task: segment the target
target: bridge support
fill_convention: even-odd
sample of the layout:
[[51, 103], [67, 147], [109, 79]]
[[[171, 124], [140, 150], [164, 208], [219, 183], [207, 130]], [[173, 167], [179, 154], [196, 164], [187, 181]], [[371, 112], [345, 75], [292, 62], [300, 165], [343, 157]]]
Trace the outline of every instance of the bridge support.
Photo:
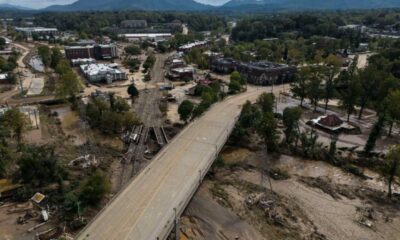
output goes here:
[[177, 215], [177, 210], [178, 209], [174, 208], [175, 214], [175, 240], [180, 240], [180, 218], [178, 214]]

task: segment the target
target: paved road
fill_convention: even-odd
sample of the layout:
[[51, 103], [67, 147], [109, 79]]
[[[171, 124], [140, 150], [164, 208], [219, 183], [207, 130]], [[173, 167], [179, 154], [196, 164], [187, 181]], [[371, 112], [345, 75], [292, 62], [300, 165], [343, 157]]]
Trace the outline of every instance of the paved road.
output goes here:
[[[247, 100], [255, 100], [261, 92], [268, 91], [268, 88], [253, 88], [242, 94], [235, 96], [215, 105], [199, 119], [188, 126], [165, 147], [146, 168], [121, 191], [116, 197], [80, 234], [76, 239], [111, 240], [146, 240], [165, 239], [169, 233], [173, 225], [175, 214], [180, 215], [193, 195], [219, 151], [225, 143], [240, 113], [241, 105]], [[173, 209], [177, 208], [177, 214]]]

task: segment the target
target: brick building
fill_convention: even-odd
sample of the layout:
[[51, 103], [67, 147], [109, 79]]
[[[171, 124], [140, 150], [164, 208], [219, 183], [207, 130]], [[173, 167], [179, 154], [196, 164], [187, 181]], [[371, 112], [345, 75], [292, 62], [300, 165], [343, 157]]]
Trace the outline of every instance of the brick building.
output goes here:
[[83, 58], [93, 58], [97, 60], [101, 60], [117, 58], [118, 57], [117, 50], [116, 46], [112, 44], [107, 44], [109, 45], [98, 45], [76, 46], [66, 46], [65, 49], [65, 54], [66, 56], [69, 60]]
[[296, 67], [283, 64], [272, 63], [267, 61], [254, 62], [246, 63], [234, 60], [230, 58], [220, 58], [211, 60], [211, 67], [212, 71], [219, 73], [225, 74], [229, 74], [234, 71], [238, 71], [247, 81], [249, 83], [257, 85], [264, 85], [281, 84], [292, 81], [294, 74], [297, 70]]

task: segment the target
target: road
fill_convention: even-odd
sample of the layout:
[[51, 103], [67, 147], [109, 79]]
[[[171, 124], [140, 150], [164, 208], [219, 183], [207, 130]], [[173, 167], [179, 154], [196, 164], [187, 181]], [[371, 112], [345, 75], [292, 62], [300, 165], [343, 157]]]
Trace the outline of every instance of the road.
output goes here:
[[[195, 192], [219, 151], [225, 143], [240, 113], [241, 107], [247, 100], [255, 101], [262, 92], [269, 91], [269, 88], [249, 88], [248, 92], [231, 97], [220, 103], [216, 104], [200, 118], [190, 124], [163, 149], [146, 168], [123, 189], [98, 215], [79, 235], [76, 239], [85, 240], [123, 240], [127, 239], [140, 240], [165, 239], [173, 226], [175, 215], [180, 215]], [[275, 86], [276, 91], [281, 90]], [[174, 208], [178, 209], [175, 214]]]

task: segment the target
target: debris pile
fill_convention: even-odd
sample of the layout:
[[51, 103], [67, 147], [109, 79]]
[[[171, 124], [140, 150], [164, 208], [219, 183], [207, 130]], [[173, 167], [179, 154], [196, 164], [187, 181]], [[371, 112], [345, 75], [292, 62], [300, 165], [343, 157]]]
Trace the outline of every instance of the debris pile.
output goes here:
[[99, 166], [99, 162], [94, 155], [86, 154], [88, 155], [81, 156], [73, 160], [68, 163], [68, 166], [77, 166], [84, 169], [92, 167], [97, 167]]

